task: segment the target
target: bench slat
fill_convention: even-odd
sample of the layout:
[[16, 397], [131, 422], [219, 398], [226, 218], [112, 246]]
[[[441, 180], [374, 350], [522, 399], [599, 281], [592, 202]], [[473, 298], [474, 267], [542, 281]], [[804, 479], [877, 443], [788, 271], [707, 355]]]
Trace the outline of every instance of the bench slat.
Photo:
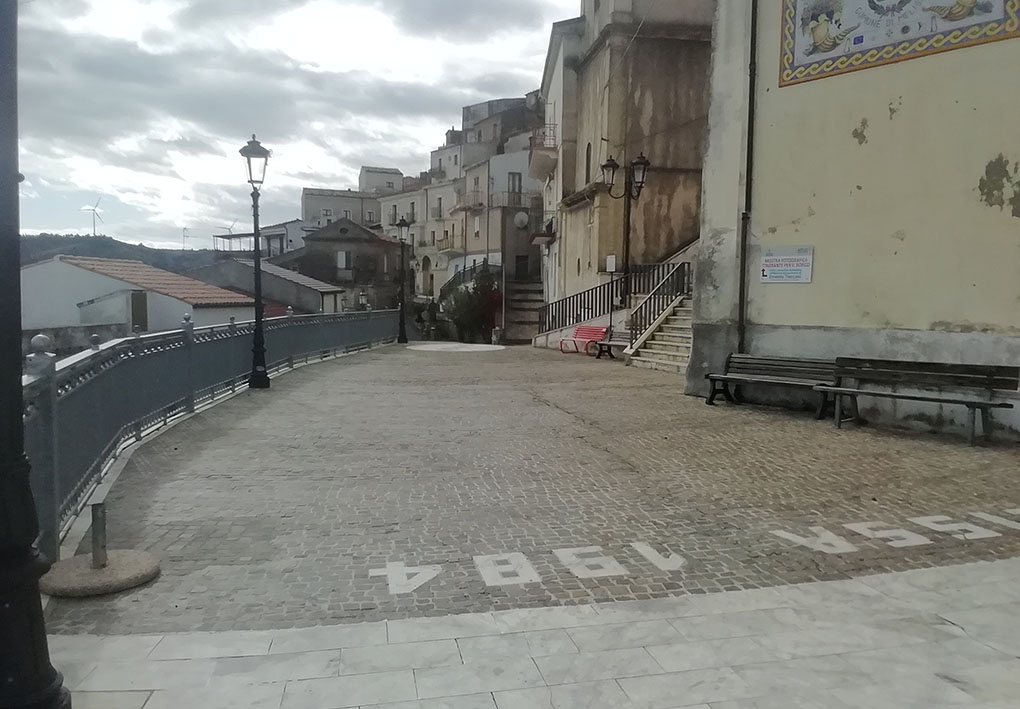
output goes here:
[[952, 397], [925, 396], [919, 395], [909, 395], [892, 392], [888, 392], [823, 385], [814, 386], [814, 390], [838, 394], [861, 395], [885, 398], [891, 398], [914, 401], [921, 401], [937, 403], [946, 403], [971, 406], [978, 408], [991, 408], [1010, 409], [1014, 408], [1014, 404], [1008, 402], [982, 401]]

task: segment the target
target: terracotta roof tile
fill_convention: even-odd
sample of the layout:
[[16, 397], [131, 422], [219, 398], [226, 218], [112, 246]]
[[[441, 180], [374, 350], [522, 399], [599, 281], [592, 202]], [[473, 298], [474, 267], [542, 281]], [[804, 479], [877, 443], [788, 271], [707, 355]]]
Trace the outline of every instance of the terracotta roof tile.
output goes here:
[[177, 299], [195, 307], [236, 306], [254, 305], [254, 299], [177, 274], [153, 267], [138, 261], [69, 256], [59, 256], [59, 261], [128, 283], [144, 290], [162, 294]]

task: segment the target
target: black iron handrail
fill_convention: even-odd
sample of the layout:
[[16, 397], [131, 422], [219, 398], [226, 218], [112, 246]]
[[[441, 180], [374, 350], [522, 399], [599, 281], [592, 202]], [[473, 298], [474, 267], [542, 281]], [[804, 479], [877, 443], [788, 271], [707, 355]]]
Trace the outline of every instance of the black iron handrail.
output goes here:
[[447, 298], [454, 292], [463, 286], [472, 282], [479, 273], [485, 268], [498, 280], [502, 273], [502, 266], [490, 264], [484, 261], [466, 269], [459, 271], [440, 288], [439, 301], [443, 301]]
[[632, 346], [638, 339], [667, 308], [679, 297], [683, 295], [691, 295], [691, 263], [684, 262], [677, 264], [670, 264], [671, 270], [663, 279], [648, 292], [646, 296], [631, 313], [630, 320], [630, 341]]
[[629, 276], [621, 276], [601, 285], [545, 305], [540, 312], [540, 332], [546, 332], [566, 328], [608, 314], [613, 310], [621, 309], [627, 306], [627, 296], [631, 294], [641, 295], [652, 291], [675, 268], [675, 264], [634, 265]]

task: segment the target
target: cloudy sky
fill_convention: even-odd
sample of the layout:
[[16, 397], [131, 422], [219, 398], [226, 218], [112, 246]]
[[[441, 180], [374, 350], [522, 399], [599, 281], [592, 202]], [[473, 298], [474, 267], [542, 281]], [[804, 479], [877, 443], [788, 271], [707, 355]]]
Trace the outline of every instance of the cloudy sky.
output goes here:
[[442, 143], [444, 131], [460, 121], [461, 106], [496, 97], [520, 96], [539, 85], [551, 22], [579, 14], [580, 0], [20, 0], [20, 113], [23, 232], [91, 233], [91, 216], [81, 208], [102, 199], [100, 232], [127, 242], [181, 248], [182, 228], [188, 227], [188, 248], [210, 247], [217, 227], [237, 222], [236, 231], [250, 230], [250, 208], [243, 161], [236, 152], [253, 132], [274, 152], [263, 193], [263, 224], [299, 217], [301, 186], [356, 187], [361, 164], [395, 166], [412, 175], [427, 167], [429, 151]]

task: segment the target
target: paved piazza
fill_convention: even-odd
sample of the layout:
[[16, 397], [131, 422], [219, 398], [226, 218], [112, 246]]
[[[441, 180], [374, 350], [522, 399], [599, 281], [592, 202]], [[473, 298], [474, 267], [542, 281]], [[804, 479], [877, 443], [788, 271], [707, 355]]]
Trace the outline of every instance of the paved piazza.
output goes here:
[[108, 497], [110, 547], [148, 550], [162, 559], [163, 576], [144, 588], [104, 599], [52, 601], [48, 611], [50, 632], [112, 634], [285, 629], [451, 614], [706, 594], [1020, 556], [1020, 450], [1016, 445], [970, 448], [961, 439], [872, 428], [839, 430], [806, 414], [756, 407], [710, 406], [682, 394], [682, 378], [528, 347], [491, 351], [423, 351], [394, 346], [298, 370], [274, 381], [272, 391], [245, 393], [180, 424], [137, 450]]

